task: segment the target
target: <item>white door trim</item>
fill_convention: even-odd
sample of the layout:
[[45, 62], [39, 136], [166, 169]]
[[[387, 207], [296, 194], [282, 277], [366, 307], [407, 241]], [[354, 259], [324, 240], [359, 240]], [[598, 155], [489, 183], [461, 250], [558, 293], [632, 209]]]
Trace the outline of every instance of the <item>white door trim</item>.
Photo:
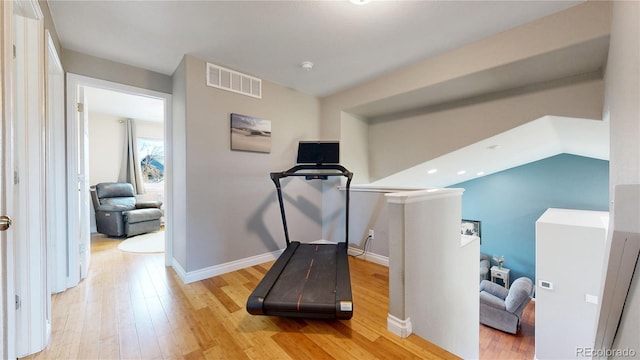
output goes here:
[[[170, 267], [172, 256], [172, 225], [173, 221], [172, 214], [172, 208], [173, 204], [172, 197], [172, 189], [170, 185], [173, 178], [172, 149], [171, 123], [172, 125], [171, 110], [171, 94], [164, 93], [156, 91], [108, 81], [71, 73], [67, 73], [67, 104], [68, 118], [71, 119], [73, 114], [69, 111], [75, 110], [75, 105], [73, 99], [77, 98], [78, 88], [86, 86], [110, 90], [129, 94], [146, 96], [163, 100], [165, 117], [164, 122], [165, 164], [165, 211], [165, 222], [166, 226], [165, 231], [165, 265]], [[71, 161], [77, 162], [78, 150], [78, 143], [68, 144], [68, 154], [69, 168], [72, 167]], [[72, 217], [72, 209], [69, 209], [69, 221], [70, 227], [73, 222], [78, 220]], [[73, 129], [68, 129], [68, 139], [73, 140]], [[72, 194], [70, 190], [70, 195], [69, 204], [73, 204], [76, 198], [71, 199]]]
[[66, 195], [67, 191], [66, 178], [66, 125], [64, 108], [65, 104], [64, 71], [57, 51], [50, 32], [46, 30], [47, 49], [46, 64], [46, 115], [47, 119], [45, 132], [46, 194], [47, 255], [49, 273], [48, 284], [50, 292], [55, 293], [63, 291], [67, 288], [67, 218]]

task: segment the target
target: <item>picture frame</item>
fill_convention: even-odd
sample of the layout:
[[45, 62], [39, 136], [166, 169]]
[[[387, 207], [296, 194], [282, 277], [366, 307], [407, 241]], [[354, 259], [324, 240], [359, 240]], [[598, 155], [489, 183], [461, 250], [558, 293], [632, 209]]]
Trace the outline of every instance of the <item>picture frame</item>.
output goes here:
[[231, 113], [230, 118], [230, 138], [231, 150], [265, 153], [271, 153], [271, 121], [251, 116]]
[[481, 242], [481, 221], [476, 220], [462, 219], [461, 224], [461, 236], [464, 235], [464, 236], [477, 237]]

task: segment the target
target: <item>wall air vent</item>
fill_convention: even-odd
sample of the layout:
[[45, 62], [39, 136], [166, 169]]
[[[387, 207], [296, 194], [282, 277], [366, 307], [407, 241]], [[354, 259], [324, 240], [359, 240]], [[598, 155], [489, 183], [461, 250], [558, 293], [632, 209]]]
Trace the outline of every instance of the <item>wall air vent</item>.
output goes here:
[[207, 78], [207, 86], [224, 90], [261, 99], [262, 98], [261, 83], [261, 79], [254, 77], [232, 70], [213, 64], [207, 62], [207, 70], [206, 74]]

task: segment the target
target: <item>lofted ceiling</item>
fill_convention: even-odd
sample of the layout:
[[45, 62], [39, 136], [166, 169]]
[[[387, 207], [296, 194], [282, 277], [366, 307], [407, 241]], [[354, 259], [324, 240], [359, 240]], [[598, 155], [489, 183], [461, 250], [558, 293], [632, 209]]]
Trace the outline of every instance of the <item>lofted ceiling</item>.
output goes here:
[[609, 122], [554, 116], [545, 116], [538, 119], [436, 158], [430, 160], [374, 182], [369, 186], [378, 187], [421, 188], [436, 187], [446, 187], [560, 154], [566, 153], [603, 160], [609, 160]]
[[[373, 1], [366, 5], [356, 5], [346, 1], [83, 1], [48, 0], [62, 48], [170, 75], [186, 54], [319, 97], [324, 97], [437, 55], [478, 41], [579, 4], [584, 1]], [[485, 175], [563, 152], [604, 159], [608, 158], [608, 124], [601, 121], [546, 117], [377, 181], [376, 186], [404, 186], [409, 187], [446, 186], [477, 177], [480, 171]], [[606, 61], [609, 43], [608, 38], [601, 38], [494, 68], [345, 110], [372, 121], [457, 101], [534, 85], [558, 79], [602, 71]], [[89, 89], [91, 111], [144, 120], [161, 120], [162, 105], [141, 97], [131, 97], [105, 90]], [[509, 152], [487, 149], [496, 143], [508, 148]], [[314, 65], [310, 72], [302, 68], [302, 61], [311, 61]], [[440, 169], [436, 174], [423, 175], [433, 168]], [[484, 164], [482, 169], [473, 168], [478, 164]], [[465, 168], [465, 175], [456, 173]], [[574, 140], [588, 138], [590, 142]]]
[[[444, 52], [466, 45], [578, 4], [583, 1], [374, 1], [365, 5], [357, 5], [345, 0], [340, 1], [84, 1], [48, 0], [53, 20], [63, 48], [170, 75], [174, 72], [183, 55], [187, 54], [317, 96], [325, 96]], [[301, 68], [302, 61], [311, 61], [315, 65], [310, 72]]]

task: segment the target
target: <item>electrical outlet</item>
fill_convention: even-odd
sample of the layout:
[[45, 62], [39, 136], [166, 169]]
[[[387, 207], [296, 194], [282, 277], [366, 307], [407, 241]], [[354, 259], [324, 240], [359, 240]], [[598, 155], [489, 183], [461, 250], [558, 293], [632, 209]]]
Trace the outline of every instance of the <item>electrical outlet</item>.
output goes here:
[[369, 236], [372, 241], [374, 238], [374, 231], [373, 229], [369, 229]]

